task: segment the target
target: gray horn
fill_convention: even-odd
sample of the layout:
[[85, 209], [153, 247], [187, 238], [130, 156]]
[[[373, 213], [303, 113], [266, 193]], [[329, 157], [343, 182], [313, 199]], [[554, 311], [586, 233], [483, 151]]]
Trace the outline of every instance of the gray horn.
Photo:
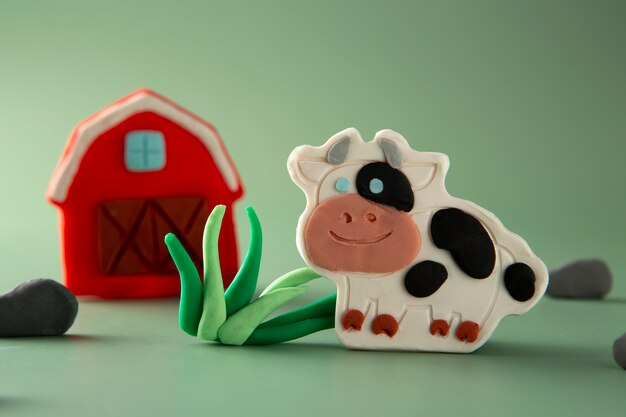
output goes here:
[[329, 150], [327, 156], [328, 162], [333, 165], [339, 165], [343, 163], [346, 159], [350, 145], [350, 137], [344, 137], [333, 144]]
[[402, 154], [400, 150], [395, 142], [389, 139], [381, 138], [379, 141], [381, 147], [390, 166], [394, 168], [398, 169], [402, 166], [403, 158]]

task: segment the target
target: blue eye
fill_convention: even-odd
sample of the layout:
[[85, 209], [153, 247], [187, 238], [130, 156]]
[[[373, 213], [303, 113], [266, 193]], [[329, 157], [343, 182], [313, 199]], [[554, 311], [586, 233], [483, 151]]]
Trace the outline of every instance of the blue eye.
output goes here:
[[384, 190], [384, 186], [382, 181], [381, 180], [377, 178], [372, 178], [369, 184], [369, 188], [370, 190], [373, 194], [379, 194]]
[[341, 177], [335, 182], [335, 187], [337, 191], [343, 193], [347, 192], [350, 187], [350, 183], [349, 180], [343, 177]]

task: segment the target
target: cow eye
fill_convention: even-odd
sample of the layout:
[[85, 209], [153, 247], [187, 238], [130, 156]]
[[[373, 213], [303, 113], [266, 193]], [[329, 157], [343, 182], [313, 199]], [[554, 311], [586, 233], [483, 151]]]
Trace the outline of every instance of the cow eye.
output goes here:
[[392, 167], [387, 163], [383, 162], [373, 162], [362, 167], [357, 175], [356, 182], [357, 192], [363, 197], [371, 201], [376, 203], [394, 207], [400, 211], [410, 212], [414, 204], [414, 195], [409, 181], [405, 175], [399, 170]]
[[336, 182], [335, 184], [335, 188], [338, 192], [342, 193], [346, 193], [350, 187], [350, 183], [348, 179], [343, 177], [340, 177]]
[[369, 186], [369, 190], [374, 194], [379, 194], [384, 190], [384, 186], [383, 182], [379, 179], [378, 178], [374, 178], [370, 180]]

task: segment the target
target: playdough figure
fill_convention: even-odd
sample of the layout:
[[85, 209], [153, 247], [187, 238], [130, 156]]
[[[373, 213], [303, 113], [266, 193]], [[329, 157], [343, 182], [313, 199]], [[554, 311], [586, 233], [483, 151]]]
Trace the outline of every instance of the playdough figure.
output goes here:
[[350, 347], [372, 349], [397, 349], [464, 352], [474, 350], [485, 342], [503, 316], [527, 312], [544, 294], [548, 278], [547, 268], [521, 238], [507, 230], [493, 214], [471, 202], [450, 196], [446, 191], [444, 182], [449, 164], [446, 154], [413, 151], [401, 135], [391, 130], [379, 131], [371, 142], [365, 143], [355, 129], [347, 129], [332, 137], [322, 147], [300, 146], [292, 152], [288, 164], [291, 177], [307, 196], [307, 205], [299, 220], [296, 241], [301, 255], [312, 269], [335, 282], [337, 286], [336, 330], [341, 342]]

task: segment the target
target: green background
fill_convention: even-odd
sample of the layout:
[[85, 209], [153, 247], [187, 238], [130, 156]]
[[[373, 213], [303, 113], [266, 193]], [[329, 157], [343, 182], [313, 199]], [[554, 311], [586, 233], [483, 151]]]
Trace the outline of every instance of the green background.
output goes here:
[[[303, 264], [294, 245], [296, 221], [304, 206], [304, 196], [289, 179], [284, 162], [292, 149], [299, 144], [321, 144], [335, 132], [353, 126], [368, 140], [383, 127], [400, 131], [416, 149], [446, 152], [452, 160], [448, 183], [451, 194], [472, 200], [497, 214], [508, 228], [524, 237], [550, 267], [581, 257], [601, 257], [609, 263], [616, 279], [609, 299], [601, 302], [543, 301], [525, 317], [505, 319], [486, 346], [473, 355], [356, 352], [343, 349], [330, 330], [294, 343], [264, 348], [228, 348], [201, 343], [177, 330], [176, 301], [110, 302], [82, 299], [79, 317], [68, 338], [0, 340], [0, 411], [18, 415], [179, 415], [184, 412], [207, 415], [453, 415], [621, 415], [626, 407], [626, 374], [611, 361], [611, 342], [626, 331], [625, 191], [626, 121], [626, 2], [618, 1], [366, 2], [362, 1], [268, 2], [29, 1], [1, 0], [0, 11], [0, 282], [3, 291], [31, 277], [60, 277], [56, 211], [42, 196], [73, 125], [138, 87], [151, 87], [217, 126], [248, 190], [237, 212], [242, 247], [248, 236], [243, 204], [254, 205], [266, 230], [261, 284]], [[315, 286], [309, 299], [330, 290], [330, 285]]]

